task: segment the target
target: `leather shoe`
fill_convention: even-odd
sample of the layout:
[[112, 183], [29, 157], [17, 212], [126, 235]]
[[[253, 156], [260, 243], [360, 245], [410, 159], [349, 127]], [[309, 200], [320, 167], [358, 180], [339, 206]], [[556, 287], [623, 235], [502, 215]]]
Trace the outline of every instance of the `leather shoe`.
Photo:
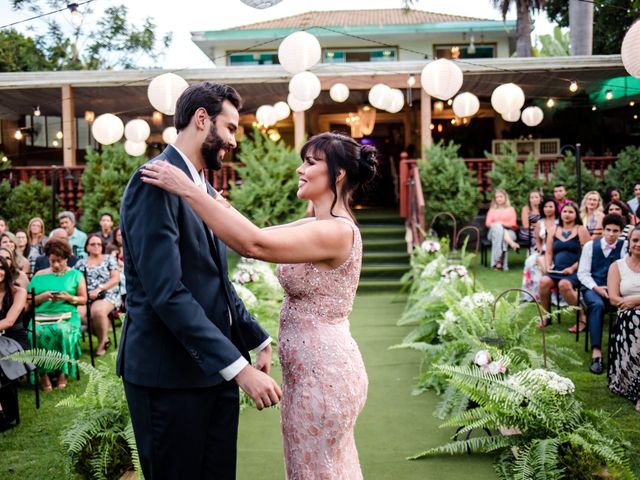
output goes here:
[[590, 368], [590, 372], [594, 374], [598, 374], [598, 375], [603, 373], [603, 367], [602, 358], [600, 357], [596, 357], [592, 359], [592, 360]]

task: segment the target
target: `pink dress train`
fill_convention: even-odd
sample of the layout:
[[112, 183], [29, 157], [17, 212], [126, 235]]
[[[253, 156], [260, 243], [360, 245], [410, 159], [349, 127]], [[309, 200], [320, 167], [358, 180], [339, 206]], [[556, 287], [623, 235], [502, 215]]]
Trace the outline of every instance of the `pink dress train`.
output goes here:
[[357, 345], [350, 333], [348, 316], [351, 312], [360, 274], [362, 254], [362, 243], [359, 231], [351, 221], [340, 218], [352, 226], [354, 233], [353, 246], [350, 255], [345, 262], [333, 270], [321, 271], [311, 263], [279, 265], [277, 271], [278, 277], [285, 291], [285, 295], [280, 318], [279, 353], [283, 375], [283, 397], [281, 405], [281, 424], [283, 436], [286, 476], [288, 480], [362, 479], [362, 475], [354, 437], [355, 422], [366, 401], [368, 382], [364, 364]]

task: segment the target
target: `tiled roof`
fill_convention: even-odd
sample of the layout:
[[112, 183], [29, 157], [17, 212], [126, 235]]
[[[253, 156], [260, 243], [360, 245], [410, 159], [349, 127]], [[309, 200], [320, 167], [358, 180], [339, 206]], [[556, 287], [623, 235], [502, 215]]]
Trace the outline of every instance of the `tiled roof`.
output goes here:
[[477, 21], [492, 21], [487, 19], [438, 13], [416, 10], [406, 10], [400, 8], [394, 9], [347, 10], [329, 11], [313, 11], [288, 17], [234, 27], [228, 30], [243, 30], [276, 29], [296, 28], [316, 26], [331, 27], [366, 26], [377, 25], [403, 25], [437, 23]]

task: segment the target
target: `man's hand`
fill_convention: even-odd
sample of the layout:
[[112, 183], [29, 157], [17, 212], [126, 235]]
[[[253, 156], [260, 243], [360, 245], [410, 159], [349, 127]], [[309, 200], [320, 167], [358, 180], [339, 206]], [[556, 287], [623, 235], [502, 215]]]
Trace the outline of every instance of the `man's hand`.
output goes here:
[[272, 356], [272, 349], [271, 345], [268, 345], [257, 354], [256, 359], [255, 368], [263, 372], [268, 375], [270, 371]]
[[248, 394], [254, 401], [258, 410], [275, 405], [282, 399], [282, 392], [275, 380], [251, 365], [247, 365], [236, 375], [235, 379], [240, 388]]
[[601, 286], [595, 286], [593, 289], [593, 291], [600, 295], [600, 296], [604, 298], [609, 299], [609, 295], [608, 292], [607, 287]]

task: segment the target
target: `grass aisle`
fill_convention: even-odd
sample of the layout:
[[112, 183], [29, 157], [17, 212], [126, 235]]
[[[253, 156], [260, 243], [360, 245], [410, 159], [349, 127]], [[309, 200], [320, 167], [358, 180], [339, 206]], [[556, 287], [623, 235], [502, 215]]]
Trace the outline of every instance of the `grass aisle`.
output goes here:
[[[410, 328], [395, 326], [404, 306], [404, 301], [395, 302], [392, 294], [364, 294], [357, 297], [351, 320], [352, 332], [362, 351], [369, 378], [369, 392], [367, 404], [357, 423], [356, 438], [365, 479], [424, 480], [435, 479], [442, 480], [462, 478], [472, 472], [475, 480], [495, 479], [490, 458], [485, 456], [457, 457], [444, 457], [418, 461], [406, 461], [406, 457], [430, 447], [445, 443], [454, 432], [437, 428], [440, 422], [431, 414], [438, 400], [431, 392], [414, 398], [411, 394], [421, 356], [416, 352], [404, 350], [388, 350], [389, 346], [400, 342]], [[244, 410], [240, 422], [238, 480], [248, 480], [254, 478], [280, 480], [284, 478], [281, 442], [279, 432], [279, 412], [270, 408], [268, 411]]]

